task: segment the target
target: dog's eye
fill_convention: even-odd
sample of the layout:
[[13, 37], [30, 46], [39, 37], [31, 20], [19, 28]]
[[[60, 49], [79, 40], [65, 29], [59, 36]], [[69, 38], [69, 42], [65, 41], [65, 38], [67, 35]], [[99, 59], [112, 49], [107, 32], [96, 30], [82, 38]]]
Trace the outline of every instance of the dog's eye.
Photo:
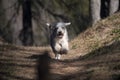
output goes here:
[[62, 29], [65, 29], [65, 27], [62, 27]]
[[56, 31], [58, 28], [59, 27], [55, 27]]
[[59, 28], [55, 27], [54, 26], [53, 31], [57, 31], [57, 29]]

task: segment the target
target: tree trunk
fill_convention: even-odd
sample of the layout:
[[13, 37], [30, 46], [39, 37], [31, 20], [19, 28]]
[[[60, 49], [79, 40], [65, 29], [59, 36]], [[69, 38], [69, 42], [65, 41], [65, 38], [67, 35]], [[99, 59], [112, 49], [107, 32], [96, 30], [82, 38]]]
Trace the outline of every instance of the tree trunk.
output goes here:
[[110, 0], [101, 0], [101, 18], [107, 18], [105, 17], [109, 16], [109, 12]]
[[22, 4], [23, 14], [23, 28], [20, 35], [20, 39], [22, 40], [23, 45], [28, 46], [33, 45], [33, 36], [32, 23], [32, 19], [31, 6], [31, 0], [23, 0], [23, 6]]
[[120, 10], [120, 0], [119, 1], [119, 12]]
[[14, 7], [14, 4], [15, 0], [0, 0], [0, 36], [5, 39], [5, 41], [9, 42], [10, 43], [14, 42], [13, 41], [13, 31], [12, 27], [15, 26], [11, 23], [13, 23], [13, 17], [15, 10], [14, 10], [12, 6], [11, 8], [12, 4]]
[[119, 7], [119, 0], [110, 0], [110, 7], [109, 11], [110, 9], [109, 15], [111, 15], [117, 11], [118, 11]]
[[90, 15], [92, 24], [93, 24], [100, 20], [100, 11], [101, 1], [99, 0], [90, 0]]

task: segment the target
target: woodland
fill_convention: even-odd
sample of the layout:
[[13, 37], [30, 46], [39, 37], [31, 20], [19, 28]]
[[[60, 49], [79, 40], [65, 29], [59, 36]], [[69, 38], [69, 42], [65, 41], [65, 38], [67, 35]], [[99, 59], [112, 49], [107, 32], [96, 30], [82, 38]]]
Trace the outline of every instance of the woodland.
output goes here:
[[[120, 0], [0, 0], [0, 80], [120, 80]], [[60, 60], [56, 60], [53, 52], [49, 44], [49, 39], [50, 31], [46, 24], [47, 23], [52, 23], [55, 22], [71, 22], [71, 25], [67, 27], [69, 39], [69, 49], [68, 54], [62, 56]]]

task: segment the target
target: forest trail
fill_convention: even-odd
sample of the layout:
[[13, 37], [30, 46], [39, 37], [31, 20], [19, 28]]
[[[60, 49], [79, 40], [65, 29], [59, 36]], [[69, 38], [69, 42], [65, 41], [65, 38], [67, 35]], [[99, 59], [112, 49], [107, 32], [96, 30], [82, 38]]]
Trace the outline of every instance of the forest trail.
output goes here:
[[[38, 77], [42, 78], [46, 78], [46, 80], [120, 80], [120, 19], [120, 13], [99, 22], [91, 28], [87, 29], [85, 32], [81, 33], [78, 37], [71, 41], [70, 42], [70, 50], [68, 54], [64, 55], [63, 54], [62, 60], [55, 60], [52, 52], [50, 47], [28, 47], [18, 46], [0, 42], [0, 55], [1, 53], [0, 60], [0, 80], [39, 80]], [[47, 55], [48, 52], [50, 56]], [[47, 74], [48, 75], [43, 75], [43, 74]]]
[[[48, 66], [50, 66], [49, 69], [49, 74], [47, 75], [49, 78], [49, 80], [88, 80], [89, 78], [92, 80], [119, 80], [120, 78], [120, 42], [115, 42], [117, 43], [112, 44], [109, 46], [104, 47], [104, 49], [109, 50], [111, 51], [104, 51], [98, 55], [97, 55], [96, 51], [98, 51], [97, 49], [89, 54], [93, 54], [94, 52], [94, 55], [85, 55], [85, 56], [74, 59], [69, 59], [59, 60], [59, 61], [52, 58], [47, 57], [45, 58], [49, 58], [49, 62]], [[37, 72], [38, 69], [38, 65], [37, 64], [44, 65], [44, 63], [42, 64], [38, 60], [41, 54], [42, 55], [44, 53], [45, 49], [40, 47], [35, 49], [36, 48], [25, 48], [21, 49], [16, 47], [12, 47], [12, 48], [8, 45], [1, 45], [5, 47], [0, 53], [3, 55], [0, 58], [0, 80], [37, 80], [37, 76], [39, 76], [39, 74]], [[101, 48], [100, 48], [99, 51], [103, 49]], [[67, 55], [63, 57], [67, 57]], [[43, 69], [45, 69], [44, 67]], [[48, 49], [49, 51], [49, 48]]]

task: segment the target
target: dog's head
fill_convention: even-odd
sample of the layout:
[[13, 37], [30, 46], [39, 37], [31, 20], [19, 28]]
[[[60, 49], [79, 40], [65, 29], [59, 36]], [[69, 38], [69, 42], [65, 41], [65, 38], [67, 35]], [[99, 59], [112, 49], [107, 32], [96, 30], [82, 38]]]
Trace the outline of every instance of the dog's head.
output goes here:
[[62, 38], [66, 32], [66, 26], [70, 25], [72, 23], [68, 22], [68, 23], [63, 22], [59, 22], [57, 23], [52, 23], [54, 24], [46, 23], [46, 24], [50, 29], [52, 34], [56, 35], [55, 36], [55, 37], [60, 38]]

